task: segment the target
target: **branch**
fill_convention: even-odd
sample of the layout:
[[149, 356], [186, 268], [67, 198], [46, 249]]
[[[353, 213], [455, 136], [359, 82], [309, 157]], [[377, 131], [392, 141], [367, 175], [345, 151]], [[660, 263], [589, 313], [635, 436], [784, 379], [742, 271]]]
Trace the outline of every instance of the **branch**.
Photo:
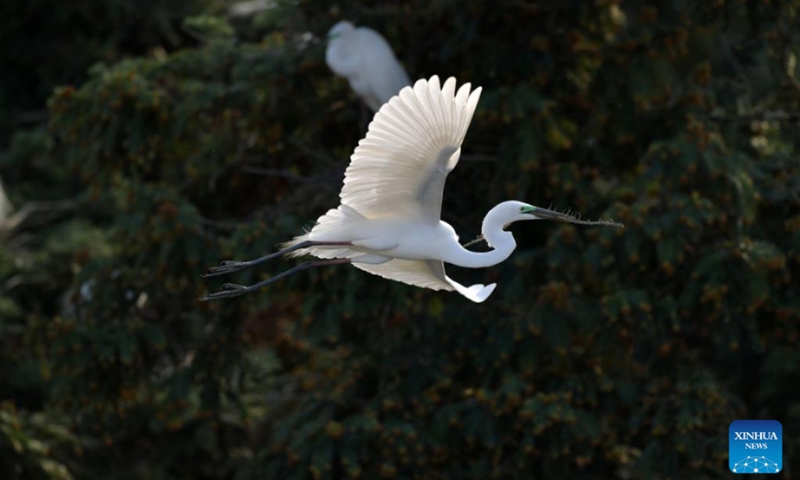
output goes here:
[[209, 219], [204, 217], [200, 217], [200, 222], [202, 225], [214, 228], [225, 231], [233, 231], [236, 227], [235, 223], [217, 220]]
[[45, 274], [31, 274], [33, 275], [16, 274], [0, 285], [0, 296], [6, 295], [10, 291], [15, 288], [25, 284], [43, 284], [52, 278]]
[[485, 239], [483, 235], [479, 235], [477, 238], [462, 245], [465, 248], [482, 242], [486, 240]]
[[248, 1], [244, 1], [235, 3], [228, 8], [228, 15], [233, 18], [242, 17], [249, 17], [268, 9], [277, 7], [277, 2], [265, 0], [252, 0]]
[[[39, 201], [29, 202], [25, 204], [16, 212], [5, 220], [0, 221], [0, 233], [13, 231], [18, 228], [31, 216], [36, 213], [45, 212], [60, 212], [73, 210], [77, 207], [77, 203], [72, 200], [62, 200], [58, 201]], [[39, 222], [38, 224], [28, 225], [31, 226], [41, 226], [48, 222]]]
[[800, 121], [800, 112], [788, 112], [777, 110], [779, 111], [767, 111], [748, 114], [726, 114], [712, 113], [711, 118], [718, 120], [742, 122], [761, 121], [783, 121], [787, 122]]
[[326, 183], [315, 177], [304, 177], [296, 174], [284, 169], [272, 169], [245, 165], [241, 169], [243, 172], [267, 176], [272, 176], [286, 178], [301, 183]]
[[295, 139], [290, 139], [289, 143], [296, 147], [307, 155], [331, 166], [339, 167], [340, 168], [347, 165], [342, 162], [338, 161], [326, 152], [311, 147]]
[[469, 162], [497, 162], [499, 158], [495, 155], [476, 153], [471, 154], [465, 154], [460, 156], [461, 160]]
[[22, 125], [36, 123], [41, 123], [46, 121], [48, 117], [48, 112], [45, 108], [40, 110], [22, 112], [16, 116], [15, 121], [18, 125]]

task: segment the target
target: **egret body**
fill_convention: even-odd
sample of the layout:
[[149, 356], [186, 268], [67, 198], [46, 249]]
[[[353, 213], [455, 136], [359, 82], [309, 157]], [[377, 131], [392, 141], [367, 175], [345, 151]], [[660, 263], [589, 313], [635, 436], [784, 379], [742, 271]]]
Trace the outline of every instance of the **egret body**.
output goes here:
[[506, 260], [517, 246], [513, 235], [505, 229], [512, 223], [525, 220], [548, 219], [580, 224], [622, 226], [610, 221], [589, 221], [570, 215], [516, 201], [505, 201], [492, 208], [485, 217], [482, 226], [483, 237], [493, 250], [486, 252], [472, 252], [462, 246], [454, 229], [440, 219], [443, 190], [447, 176], [458, 163], [461, 146], [479, 99], [481, 88], [470, 91], [470, 83], [462, 85], [456, 93], [456, 79], [450, 78], [442, 86], [435, 75], [429, 81], [420, 80], [412, 87], [407, 87], [380, 108], [353, 154], [345, 175], [339, 206], [320, 217], [311, 230], [287, 243], [281, 251], [249, 262], [229, 261], [211, 269], [209, 276], [226, 274], [252, 266], [280, 255], [311, 255], [320, 259], [301, 264], [283, 273], [252, 286], [225, 284], [220, 292], [209, 295], [203, 299], [223, 298], [243, 294], [303, 269], [345, 263], [382, 277], [429, 289], [456, 291], [475, 302], [483, 302], [492, 292], [497, 284], [464, 286], [446, 276], [444, 263], [473, 268], [489, 267]]
[[408, 76], [384, 37], [374, 30], [366, 27], [355, 27], [350, 21], [339, 21], [328, 33], [329, 42], [326, 51], [326, 63], [335, 74], [347, 79], [354, 92], [374, 111], [378, 111], [382, 105], [411, 83]]

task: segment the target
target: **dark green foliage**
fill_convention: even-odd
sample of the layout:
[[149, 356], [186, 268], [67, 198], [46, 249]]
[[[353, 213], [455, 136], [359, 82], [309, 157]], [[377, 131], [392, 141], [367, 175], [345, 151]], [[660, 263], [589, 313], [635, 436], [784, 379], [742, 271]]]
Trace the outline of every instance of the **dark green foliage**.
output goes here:
[[[796, 124], [800, 98], [796, 68], [799, 4], [787, 1], [631, 2], [439, 2], [301, 2], [261, 13], [250, 25], [233, 24], [243, 39], [265, 35], [257, 42], [238, 41], [221, 17], [195, 16], [184, 23], [204, 44], [157, 58], [137, 58], [94, 68], [83, 86], [59, 88], [50, 99], [50, 132], [19, 133], [1, 164], [21, 164], [40, 155], [74, 175], [73, 208], [47, 227], [27, 226], [48, 240], [0, 248], [0, 326], [9, 329], [1, 364], [11, 380], [30, 370], [35, 390], [16, 383], [0, 391], [18, 407], [0, 409], [0, 465], [23, 461], [7, 448], [7, 424], [54, 443], [43, 458], [59, 462], [77, 478], [360, 478], [487, 479], [727, 478], [726, 428], [736, 418], [774, 418], [784, 423], [784, 478], [792, 478], [797, 460], [800, 303], [800, 167]], [[321, 37], [339, 17], [375, 27], [385, 35], [413, 78], [451, 75], [484, 87], [484, 95], [445, 193], [443, 215], [466, 240], [477, 234], [482, 216], [497, 202], [512, 198], [624, 222], [624, 230], [529, 222], [512, 227], [520, 247], [507, 263], [485, 270], [447, 269], [460, 282], [498, 282], [498, 290], [484, 304], [386, 281], [345, 266], [304, 272], [247, 297], [205, 304], [196, 299], [224, 280], [199, 278], [205, 268], [223, 259], [260, 257], [336, 204], [343, 170], [368, 118], [344, 81], [334, 77], [323, 63], [323, 47], [302, 36], [308, 30]], [[279, 259], [236, 277], [238, 283], [252, 283], [294, 264]], [[28, 418], [44, 414], [73, 433], [52, 439]], [[41, 173], [29, 188], [48, 200], [47, 188], [66, 188]], [[34, 463], [42, 451], [23, 449]]]
[[126, 55], [144, 54], [154, 48], [172, 50], [192, 43], [192, 38], [179, 28], [183, 18], [211, 5], [213, 0], [140, 0], [133, 2], [122, 0], [94, 1], [72, 0], [54, 1], [44, 0], [4, 0], [0, 5], [0, 43], [3, 47], [0, 58], [3, 67], [0, 73], [0, 144], [5, 144], [10, 129], [21, 124], [33, 123], [46, 119], [43, 102], [57, 85], [82, 82], [90, 65], [96, 62], [113, 62]]

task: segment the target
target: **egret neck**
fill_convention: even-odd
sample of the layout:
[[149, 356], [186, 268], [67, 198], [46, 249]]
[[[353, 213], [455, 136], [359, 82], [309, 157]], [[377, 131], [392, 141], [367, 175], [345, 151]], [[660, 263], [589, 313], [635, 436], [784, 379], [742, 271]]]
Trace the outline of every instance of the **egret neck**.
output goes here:
[[512, 233], [504, 230], [505, 226], [517, 219], [508, 217], [507, 210], [500, 208], [502, 204], [489, 211], [485, 217], [482, 226], [482, 234], [487, 243], [493, 250], [486, 252], [473, 252], [462, 248], [447, 255], [451, 258], [442, 259], [447, 263], [468, 268], [480, 268], [492, 266], [501, 263], [509, 257], [516, 247], [516, 243]]

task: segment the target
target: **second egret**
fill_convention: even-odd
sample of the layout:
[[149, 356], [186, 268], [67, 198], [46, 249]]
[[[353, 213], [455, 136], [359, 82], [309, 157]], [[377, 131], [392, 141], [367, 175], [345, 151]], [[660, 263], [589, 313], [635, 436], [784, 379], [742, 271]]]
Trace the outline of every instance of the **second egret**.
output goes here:
[[375, 113], [385, 103], [403, 88], [411, 84], [409, 77], [396, 57], [387, 41], [375, 30], [365, 27], [355, 27], [350, 21], [339, 21], [328, 33], [329, 42], [326, 51], [326, 63], [336, 75], [346, 78], [354, 91]]

